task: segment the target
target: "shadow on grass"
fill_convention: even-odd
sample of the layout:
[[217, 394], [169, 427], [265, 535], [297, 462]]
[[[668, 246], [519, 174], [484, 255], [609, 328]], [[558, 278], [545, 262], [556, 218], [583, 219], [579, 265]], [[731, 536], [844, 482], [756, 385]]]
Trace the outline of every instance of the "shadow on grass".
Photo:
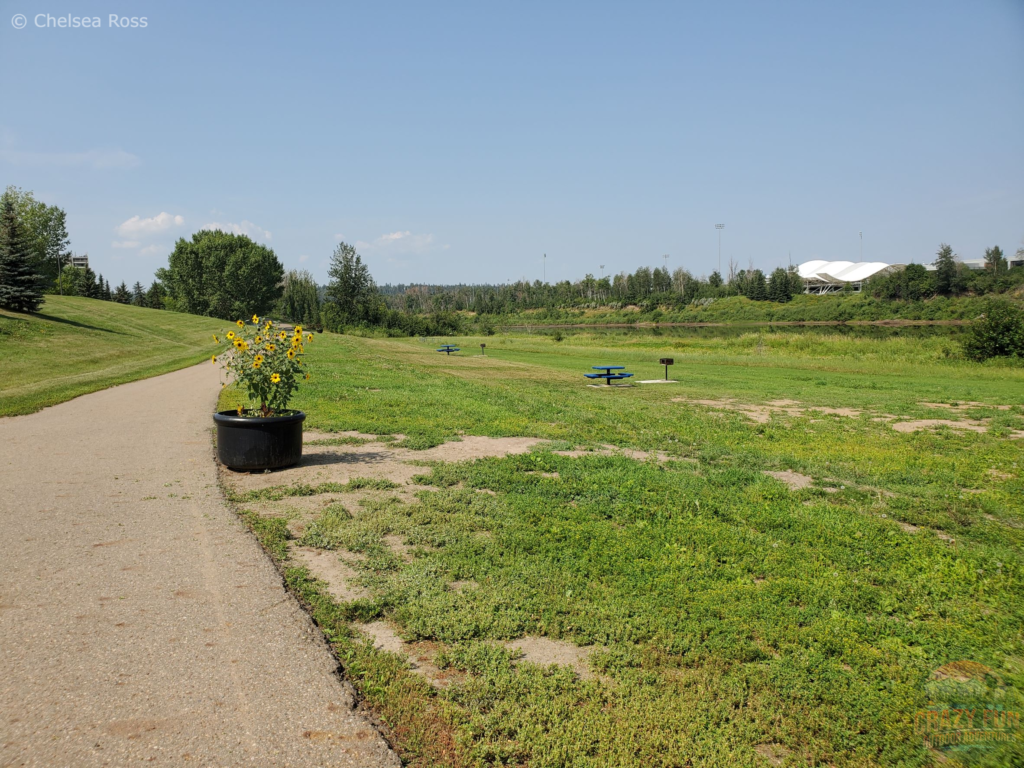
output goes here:
[[41, 320], [68, 325], [79, 328], [109, 333], [116, 335], [128, 335], [121, 332], [95, 326], [71, 320], [41, 313], [26, 313], [27, 315]]

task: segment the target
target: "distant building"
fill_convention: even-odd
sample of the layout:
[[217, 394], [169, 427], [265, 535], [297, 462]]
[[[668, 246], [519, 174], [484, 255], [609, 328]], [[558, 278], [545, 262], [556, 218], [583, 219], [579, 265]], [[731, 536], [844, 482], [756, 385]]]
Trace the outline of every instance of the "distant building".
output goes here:
[[84, 269], [89, 267], [89, 259], [87, 254], [79, 256], [79, 255], [72, 254], [71, 259], [71, 265], [75, 267]]
[[1024, 254], [1018, 253], [1016, 258], [1009, 261], [1010, 268], [1019, 267], [1024, 267]]
[[860, 262], [813, 260], [798, 265], [798, 274], [804, 280], [805, 293], [816, 294], [824, 294], [842, 291], [847, 285], [858, 293], [861, 289], [864, 281], [871, 277], [881, 274], [886, 274], [904, 268], [905, 264], [896, 264], [892, 265], [880, 262]]

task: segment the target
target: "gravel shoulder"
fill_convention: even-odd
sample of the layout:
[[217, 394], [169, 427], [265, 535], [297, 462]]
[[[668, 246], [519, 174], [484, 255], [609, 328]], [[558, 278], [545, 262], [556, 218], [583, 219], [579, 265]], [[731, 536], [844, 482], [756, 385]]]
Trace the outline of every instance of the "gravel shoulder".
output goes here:
[[0, 546], [0, 766], [120, 765], [142, 761], [152, 765], [397, 766], [401, 763], [367, 719], [354, 708], [354, 691], [339, 676], [336, 662], [306, 613], [286, 590], [275, 567], [220, 496], [209, 430], [218, 390], [217, 369], [203, 365], [87, 395], [31, 415], [0, 420], [0, 520], [4, 533]]

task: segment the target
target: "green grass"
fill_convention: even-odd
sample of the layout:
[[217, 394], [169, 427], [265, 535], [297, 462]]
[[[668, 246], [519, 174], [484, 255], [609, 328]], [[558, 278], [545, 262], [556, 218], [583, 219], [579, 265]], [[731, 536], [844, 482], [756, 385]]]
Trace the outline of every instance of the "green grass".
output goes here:
[[212, 342], [210, 335], [226, 326], [223, 321], [171, 312], [140, 308], [84, 298], [49, 296], [37, 314], [23, 314], [0, 311], [0, 353], [4, 361], [4, 375], [0, 383], [0, 416], [24, 414], [111, 386], [164, 373], [191, 365], [210, 357]]
[[[786, 765], [927, 766], [934, 758], [914, 730], [914, 716], [937, 696], [931, 671], [950, 661], [971, 660], [992, 668], [1002, 681], [982, 702], [1024, 710], [1024, 440], [1008, 439], [1024, 426], [1024, 369], [1004, 364], [973, 366], [945, 352], [942, 338], [919, 341], [756, 333], [729, 339], [661, 339], [651, 336], [496, 337], [486, 339], [488, 356], [440, 356], [429, 343], [319, 336], [307, 359], [314, 378], [294, 403], [316, 430], [406, 435], [398, 445], [423, 449], [465, 434], [542, 437], [552, 442], [526, 455], [424, 466], [419, 504], [405, 503], [383, 490], [354, 509], [335, 502], [304, 532], [303, 544], [363, 553], [356, 566], [374, 598], [337, 606], [303, 570], [287, 569], [288, 578], [325, 628], [357, 689], [396, 731], [403, 758], [415, 765], [660, 766], [768, 766], [758, 749], [778, 750]], [[406, 639], [440, 643], [439, 665], [458, 672], [456, 682], [440, 692], [429, 688], [391, 657], [355, 640], [351, 623], [378, 617], [397, 622]], [[516, 664], [498, 641], [537, 634], [591, 648], [595, 679], [579, 680], [568, 671]], [[605, 390], [586, 388], [582, 374], [597, 363], [624, 364], [640, 378], [660, 378], [662, 355], [674, 356], [676, 384]], [[679, 397], [760, 403], [789, 397], [809, 410], [756, 424], [737, 413], [672, 400]], [[882, 415], [912, 418], [989, 419], [990, 431], [896, 433]], [[668, 454], [664, 463], [597, 454], [571, 459], [551, 449], [605, 443]], [[946, 756], [986, 767], [1022, 764], [1020, 737], [1015, 742]], [[787, 469], [813, 477], [813, 486], [795, 492], [763, 472]], [[961, 414], [928, 409], [921, 402], [981, 402]], [[394, 534], [413, 547], [413, 560], [405, 563], [384, 544]], [[254, 516], [251, 525], [274, 525], [281, 558], [288, 529]], [[857, 417], [824, 415], [813, 406], [858, 408]], [[447, 584], [470, 579], [477, 586], [455, 593]]]

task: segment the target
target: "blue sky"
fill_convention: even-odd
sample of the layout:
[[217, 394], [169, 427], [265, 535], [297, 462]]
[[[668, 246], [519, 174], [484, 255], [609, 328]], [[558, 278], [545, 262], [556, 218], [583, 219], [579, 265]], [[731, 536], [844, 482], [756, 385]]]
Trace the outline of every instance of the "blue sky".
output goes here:
[[[148, 282], [179, 238], [210, 224], [245, 233], [273, 247], [287, 268], [309, 268], [320, 280], [339, 237], [358, 244], [378, 282], [490, 282], [541, 277], [546, 252], [548, 281], [663, 264], [706, 275], [718, 266], [717, 222], [724, 222], [722, 257], [764, 268], [815, 258], [859, 260], [862, 230], [864, 260], [929, 261], [940, 242], [949, 242], [963, 258], [977, 258], [993, 243], [1012, 253], [1024, 243], [1024, 2], [719, 2], [324, 3], [320, 4], [2, 0], [0, 20], [0, 185], [16, 184], [67, 210], [72, 242], [110, 281]], [[38, 15], [100, 17], [101, 29], [35, 27]], [[146, 28], [110, 28], [108, 15], [146, 17]], [[28, 26], [16, 30], [13, 15], [24, 14]]]

